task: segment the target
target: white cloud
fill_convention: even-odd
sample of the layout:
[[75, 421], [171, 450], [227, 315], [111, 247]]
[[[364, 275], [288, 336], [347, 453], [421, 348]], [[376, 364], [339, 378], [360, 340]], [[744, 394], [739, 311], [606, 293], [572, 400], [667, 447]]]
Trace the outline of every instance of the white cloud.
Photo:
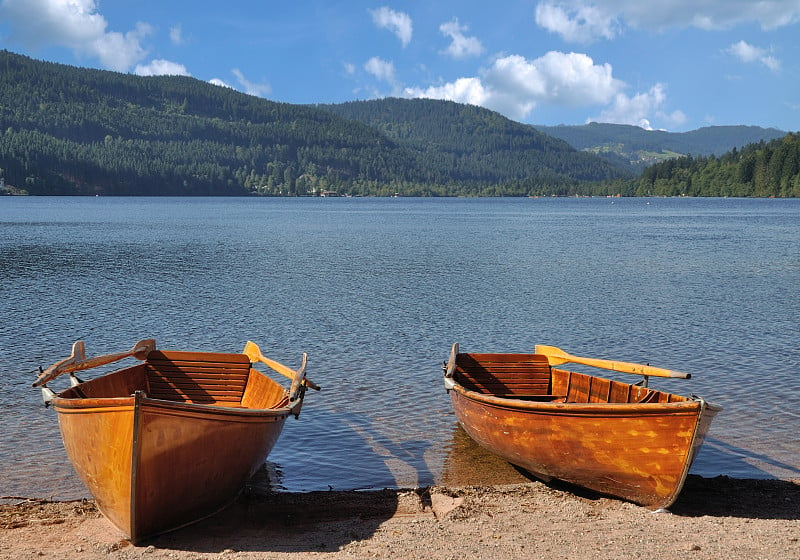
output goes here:
[[641, 0], [548, 0], [537, 4], [535, 15], [536, 23], [543, 28], [560, 35], [567, 41], [586, 42], [602, 38], [610, 39], [617, 35], [623, 24], [630, 27], [660, 31], [670, 28], [693, 27], [706, 30], [726, 29], [738, 25], [755, 23], [765, 30], [791, 25], [800, 21], [800, 3], [796, 0], [766, 0], [755, 2], [751, 0], [678, 0], [646, 2]]
[[385, 6], [380, 8], [370, 11], [373, 21], [378, 27], [387, 29], [394, 33], [400, 40], [404, 48], [411, 41], [413, 30], [412, 19], [406, 14], [401, 12], [397, 12]]
[[182, 34], [182, 25], [177, 25], [170, 28], [169, 35], [171, 42], [176, 45], [184, 45], [185, 41]]
[[161, 59], [156, 59], [145, 65], [137, 65], [134, 71], [135, 74], [142, 76], [174, 75], [187, 76], [191, 75], [185, 67], [184, 65], [177, 63]]
[[543, 28], [561, 35], [567, 41], [573, 42], [586, 43], [600, 37], [610, 39], [616, 35], [616, 21], [613, 15], [605, 13], [601, 10], [593, 6], [578, 6], [569, 11], [565, 6], [546, 3], [541, 3], [536, 6], [535, 19], [537, 24]]
[[542, 103], [564, 106], [588, 106], [609, 103], [626, 85], [613, 77], [611, 66], [607, 64], [597, 65], [588, 55], [577, 53], [565, 53], [552, 51], [535, 60], [529, 60], [519, 55], [511, 55], [496, 59], [491, 67], [481, 72], [481, 77], [462, 78], [450, 83], [425, 89], [419, 88], [406, 88], [405, 95], [412, 97], [424, 97], [450, 100], [478, 105], [497, 111], [513, 119], [521, 120], [527, 117], [537, 105]]
[[780, 71], [780, 61], [768, 54], [765, 49], [751, 45], [743, 40], [731, 45], [726, 51], [731, 54], [743, 62], [748, 63], [755, 62], [759, 62], [763, 64], [773, 71]]
[[451, 38], [451, 44], [443, 52], [456, 59], [460, 59], [472, 56], [481, 55], [484, 49], [481, 43], [477, 38], [464, 36], [464, 32], [468, 31], [468, 27], [460, 25], [458, 19], [454, 18], [452, 21], [441, 24], [439, 28], [442, 34]]
[[395, 69], [393, 63], [382, 59], [378, 57], [372, 57], [364, 64], [364, 68], [366, 71], [380, 80], [391, 84], [395, 84]]
[[79, 55], [97, 58], [105, 68], [118, 71], [127, 71], [135, 64], [145, 58], [147, 51], [142, 45], [142, 40], [153, 32], [148, 24], [140, 23], [132, 30], [126, 33], [107, 31], [107, 21], [98, 11], [97, 3], [93, 0], [1, 0], [0, 5], [0, 19], [10, 23], [12, 40], [34, 49], [53, 45], [69, 48]]
[[664, 85], [659, 83], [653, 86], [649, 91], [629, 97], [621, 92], [616, 94], [610, 107], [602, 111], [599, 117], [587, 119], [587, 122], [604, 122], [635, 125], [652, 131], [651, 119], [656, 118], [671, 126], [679, 126], [685, 123], [687, 119], [685, 114], [678, 110], [668, 114], [662, 110], [667, 98]]
[[240, 85], [243, 88], [244, 92], [250, 95], [262, 97], [271, 93], [271, 86], [266, 83], [261, 83], [261, 84], [249, 81], [240, 70], [235, 68], [231, 71], [236, 77]]
[[484, 86], [480, 79], [475, 77], [469, 78], [460, 78], [453, 82], [437, 86], [433, 86], [426, 88], [406, 88], [403, 93], [408, 97], [436, 99], [443, 99], [463, 103], [488, 107], [487, 103], [491, 94]]
[[122, 72], [128, 70], [147, 55], [147, 51], [141, 46], [141, 41], [148, 35], [152, 33], [152, 28], [147, 24], [137, 22], [136, 29], [125, 34], [114, 32], [105, 33], [89, 44], [78, 48], [78, 52], [83, 52], [90, 56], [96, 56], [105, 68]]
[[209, 79], [209, 83], [216, 86], [234, 89], [233, 87], [222, 80], [218, 78], [214, 78], [210, 80]]

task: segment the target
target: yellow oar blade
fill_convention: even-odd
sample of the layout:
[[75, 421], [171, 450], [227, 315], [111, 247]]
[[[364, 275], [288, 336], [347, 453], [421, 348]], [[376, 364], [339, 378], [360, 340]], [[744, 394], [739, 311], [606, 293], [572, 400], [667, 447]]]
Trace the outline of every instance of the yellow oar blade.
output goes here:
[[[296, 376], [297, 372], [289, 367], [274, 360], [270, 359], [263, 355], [257, 344], [251, 341], [247, 341], [242, 353], [246, 355], [252, 363], [260, 362], [263, 363], [275, 371], [290, 379], [294, 380]], [[320, 390], [320, 387], [308, 379], [303, 377], [303, 384], [315, 390]], [[304, 369], [306, 359], [304, 354], [302, 369]]]
[[550, 365], [559, 365], [570, 362], [570, 356], [562, 350], [554, 346], [536, 345], [534, 353], [547, 356]]
[[647, 365], [625, 362], [574, 356], [556, 347], [543, 345], [535, 345], [535, 353], [545, 355], [548, 359], [549, 365], [560, 365], [566, 363], [576, 363], [609, 370], [646, 376], [677, 378], [689, 379], [691, 374]]

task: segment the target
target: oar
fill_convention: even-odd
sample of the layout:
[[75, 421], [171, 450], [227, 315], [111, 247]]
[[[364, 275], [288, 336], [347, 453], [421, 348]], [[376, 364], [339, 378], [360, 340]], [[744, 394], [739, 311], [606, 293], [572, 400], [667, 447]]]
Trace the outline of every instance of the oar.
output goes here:
[[445, 377], [452, 377], [455, 371], [456, 361], [457, 356], [459, 352], [459, 344], [455, 342], [452, 346], [450, 355], [448, 361], [444, 367]]
[[[294, 380], [296, 372], [287, 366], [264, 356], [256, 343], [249, 341], [244, 346], [243, 353], [250, 359], [251, 363], [261, 362], [277, 372], [290, 379]], [[307, 386], [315, 390], [319, 391], [320, 387], [305, 377], [302, 382]]]
[[156, 341], [152, 339], [145, 339], [139, 341], [128, 351], [97, 356], [89, 359], [85, 359], [85, 343], [80, 340], [73, 344], [71, 355], [67, 358], [55, 363], [42, 372], [34, 383], [32, 387], [40, 387], [59, 376], [63, 374], [92, 368], [111, 363], [129, 357], [134, 357], [140, 360], [144, 360], [149, 352], [156, 349]]
[[550, 365], [560, 365], [566, 363], [576, 363], [610, 370], [648, 376], [690, 379], [691, 374], [647, 365], [625, 362], [574, 356], [556, 347], [541, 345], [535, 345], [535, 353], [547, 356]]

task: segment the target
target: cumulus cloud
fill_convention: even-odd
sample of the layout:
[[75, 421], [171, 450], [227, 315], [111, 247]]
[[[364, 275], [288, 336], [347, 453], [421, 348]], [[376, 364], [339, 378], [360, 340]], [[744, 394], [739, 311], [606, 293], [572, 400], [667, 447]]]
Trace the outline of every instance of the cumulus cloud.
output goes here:
[[184, 65], [166, 60], [160, 59], [156, 59], [145, 65], [138, 64], [133, 72], [136, 74], [142, 76], [174, 75], [187, 76], [191, 75]]
[[748, 63], [757, 62], [762, 64], [774, 72], [780, 70], [780, 61], [768, 54], [765, 49], [751, 45], [743, 40], [738, 41], [740, 42], [735, 43], [728, 48], [727, 52], [731, 54], [743, 62]]
[[482, 71], [480, 77], [462, 78], [450, 83], [426, 88], [406, 88], [405, 94], [410, 97], [423, 97], [449, 100], [483, 106], [518, 120], [526, 118], [538, 104], [545, 103], [555, 105], [576, 107], [609, 103], [626, 86], [623, 82], [614, 78], [611, 66], [607, 64], [597, 64], [586, 54], [550, 51], [536, 60], [529, 60], [519, 55], [513, 55], [497, 58], [490, 67]]
[[411, 41], [413, 30], [412, 20], [407, 14], [395, 11], [385, 6], [370, 11], [373, 21], [378, 27], [387, 29], [394, 33], [402, 43], [403, 47], [407, 46]]
[[230, 85], [224, 81], [218, 78], [214, 78], [210, 80], [209, 79], [209, 83], [216, 86], [234, 89], [233, 86]]
[[262, 97], [271, 93], [271, 86], [266, 83], [257, 83], [249, 81], [239, 69], [233, 68], [232, 72], [243, 89], [246, 94]]
[[177, 25], [170, 28], [169, 34], [170, 40], [173, 44], [178, 45], [184, 45], [185, 41], [182, 34], [182, 25]]
[[685, 123], [687, 119], [684, 113], [678, 110], [666, 114], [663, 110], [667, 97], [664, 84], [659, 83], [653, 86], [649, 91], [629, 97], [622, 92], [616, 94], [610, 106], [597, 117], [587, 119], [587, 122], [606, 122], [639, 126], [647, 130], [652, 130], [651, 119], [656, 118], [671, 126], [679, 126]]
[[586, 42], [602, 38], [609, 39], [617, 35], [622, 26], [660, 31], [670, 28], [693, 27], [706, 30], [731, 28], [737, 25], [755, 23], [765, 30], [791, 25], [800, 21], [800, 4], [795, 0], [767, 0], [756, 2], [749, 0], [710, 0], [699, 3], [695, 0], [679, 0], [652, 2], [644, 2], [640, 0], [546, 0], [537, 5], [535, 13], [536, 22], [540, 27], [560, 35], [567, 41]]
[[616, 34], [616, 21], [615, 17], [594, 6], [577, 6], [571, 9], [564, 6], [547, 3], [537, 4], [535, 15], [536, 23], [541, 27], [562, 36], [566, 41], [583, 43], [587, 43], [599, 38], [612, 39]]
[[133, 30], [123, 33], [107, 30], [107, 21], [98, 11], [97, 3], [93, 0], [1, 0], [0, 5], [0, 18], [11, 23], [11, 40], [34, 49], [52, 45], [69, 48], [79, 55], [97, 58], [105, 68], [118, 71], [127, 71], [135, 64], [145, 58], [147, 51], [142, 45], [142, 40], [152, 33], [152, 27], [144, 23], [138, 23]]
[[468, 78], [460, 78], [452, 82], [437, 86], [433, 86], [426, 88], [409, 87], [404, 90], [404, 94], [409, 97], [436, 99], [441, 99], [474, 105], [490, 107], [489, 101], [492, 94], [484, 85], [480, 79], [476, 77], [470, 77]]
[[364, 69], [370, 74], [380, 80], [391, 84], [395, 84], [395, 69], [393, 63], [389, 61], [386, 61], [378, 57], [371, 57], [364, 65]]
[[481, 43], [477, 38], [465, 36], [465, 32], [468, 31], [468, 27], [460, 25], [458, 19], [454, 18], [453, 20], [439, 25], [440, 32], [451, 39], [451, 44], [442, 52], [456, 59], [461, 59], [482, 54], [484, 49]]

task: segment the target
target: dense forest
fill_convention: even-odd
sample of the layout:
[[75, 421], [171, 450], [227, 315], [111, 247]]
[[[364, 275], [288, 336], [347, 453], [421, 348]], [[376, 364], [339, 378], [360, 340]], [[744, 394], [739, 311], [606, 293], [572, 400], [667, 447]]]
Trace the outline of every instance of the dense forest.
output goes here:
[[[375, 127], [324, 108], [272, 102], [183, 76], [144, 77], [42, 62], [1, 50], [0, 59], [0, 175], [8, 190], [33, 194], [194, 195], [308, 195], [332, 191], [356, 195], [521, 195], [578, 192], [584, 182], [625, 176], [625, 172], [601, 160], [487, 110], [443, 102], [412, 104], [399, 129], [418, 108], [417, 122], [425, 118], [441, 127], [437, 135], [419, 143], [387, 134], [387, 127]], [[473, 134], [458, 136], [469, 129]]]
[[[378, 100], [349, 102], [344, 104], [318, 106], [340, 116], [366, 124], [382, 133], [390, 139], [421, 154], [425, 161], [437, 162], [436, 168], [448, 170], [448, 175], [434, 178], [439, 183], [453, 182], [457, 185], [478, 179], [492, 186], [500, 176], [504, 178], [503, 185], [484, 188], [482, 194], [570, 194], [585, 189], [588, 183], [633, 175], [589, 153], [578, 151], [565, 142], [542, 133], [531, 126], [512, 121], [497, 113], [475, 106], [439, 100], [388, 98]], [[463, 186], [453, 194], [469, 194]]]
[[[537, 127], [521, 124], [479, 107], [438, 100], [386, 99], [329, 105], [295, 105], [270, 101], [187, 77], [173, 76], [145, 77], [43, 62], [5, 51], [0, 54], [0, 193], [47, 195], [234, 195], [297, 196], [341, 194], [360, 196], [564, 196], [583, 195], [800, 196], [797, 135], [756, 127], [711, 127], [688, 133], [667, 133], [620, 125], [587, 125], [583, 127]], [[607, 146], [620, 146], [666, 154], [667, 160], [635, 173], [624, 155]], [[762, 140], [736, 149], [738, 143], [751, 138]], [[568, 142], [549, 134], [557, 130]]]
[[751, 144], [739, 150], [735, 149], [721, 156], [694, 157], [686, 156], [659, 163], [644, 170], [639, 180], [632, 183], [632, 190], [626, 194], [641, 196], [667, 196], [800, 197], [800, 134], [791, 133], [766, 143]]
[[41, 62], [7, 52], [0, 52], [0, 165], [5, 183], [34, 194], [201, 195], [296, 194], [345, 185], [357, 191], [404, 180], [422, 183], [425, 179], [417, 173], [416, 156], [368, 127], [312, 108], [271, 102], [186, 77], [142, 77]]

